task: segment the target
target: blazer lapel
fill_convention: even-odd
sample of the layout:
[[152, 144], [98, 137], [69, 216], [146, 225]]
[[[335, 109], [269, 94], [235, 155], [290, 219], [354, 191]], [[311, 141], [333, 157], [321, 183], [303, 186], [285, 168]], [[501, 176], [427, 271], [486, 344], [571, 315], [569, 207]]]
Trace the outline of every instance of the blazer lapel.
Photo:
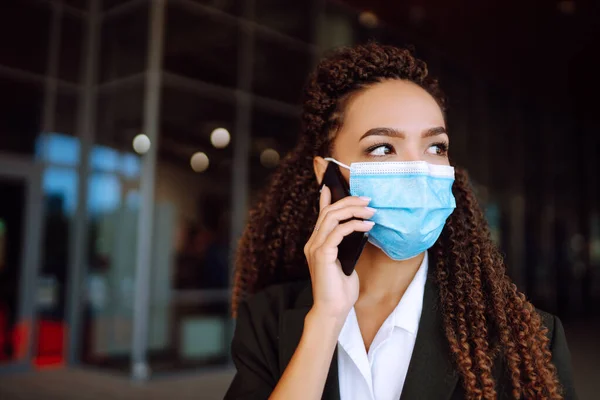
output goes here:
[[449, 399], [452, 395], [458, 380], [458, 376], [453, 367], [449, 348], [444, 334], [441, 312], [438, 307], [438, 292], [431, 274], [426, 281], [423, 303], [423, 307], [415, 344], [400, 400], [429, 399]]
[[[296, 301], [294, 308], [288, 310], [284, 312], [280, 327], [280, 347], [279, 360], [281, 368], [280, 371], [283, 372], [289, 363], [300, 341], [303, 331], [305, 318], [313, 303], [312, 292], [310, 281], [305, 289], [301, 291]], [[327, 400], [340, 400], [337, 358], [337, 347], [334, 353], [325, 385], [322, 399]]]
[[[452, 395], [458, 381], [458, 375], [454, 369], [451, 359], [450, 351], [444, 333], [441, 312], [438, 307], [438, 291], [430, 274], [426, 282], [423, 303], [423, 307], [415, 344], [400, 400], [410, 400], [449, 399]], [[280, 327], [280, 359], [281, 373], [285, 370], [299, 343], [303, 331], [305, 318], [313, 302], [310, 282], [307, 287], [301, 291], [293, 308], [284, 312]], [[333, 355], [322, 398], [326, 400], [340, 400], [337, 358], [337, 347]]]

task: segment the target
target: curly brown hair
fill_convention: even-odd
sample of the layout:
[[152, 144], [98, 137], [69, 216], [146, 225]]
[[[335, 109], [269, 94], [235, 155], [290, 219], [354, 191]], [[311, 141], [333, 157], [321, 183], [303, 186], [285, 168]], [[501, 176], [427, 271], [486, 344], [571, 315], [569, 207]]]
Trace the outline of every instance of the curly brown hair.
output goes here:
[[[497, 395], [492, 370], [493, 360], [500, 355], [506, 360], [515, 398], [562, 399], [555, 368], [552, 363], [547, 330], [542, 324], [541, 317], [507, 276], [503, 258], [491, 240], [488, 227], [471, 188], [465, 171], [457, 169], [453, 192], [458, 206], [449, 218], [440, 237], [430, 252], [435, 263], [434, 276], [439, 289], [439, 305], [442, 312], [446, 336], [467, 397], [471, 399], [495, 399]], [[309, 272], [303, 250], [318, 216], [317, 203], [319, 187], [313, 172], [313, 157], [330, 155], [333, 139], [342, 122], [345, 105], [349, 97], [372, 84], [388, 79], [403, 79], [419, 85], [433, 96], [444, 111], [445, 102], [436, 80], [429, 77], [426, 64], [405, 49], [370, 43], [350, 48], [340, 49], [322, 61], [311, 76], [306, 87], [303, 115], [303, 133], [296, 148], [284, 159], [263, 196], [250, 212], [249, 221], [238, 247], [232, 304], [234, 313], [243, 298], [272, 284], [309, 278]]]

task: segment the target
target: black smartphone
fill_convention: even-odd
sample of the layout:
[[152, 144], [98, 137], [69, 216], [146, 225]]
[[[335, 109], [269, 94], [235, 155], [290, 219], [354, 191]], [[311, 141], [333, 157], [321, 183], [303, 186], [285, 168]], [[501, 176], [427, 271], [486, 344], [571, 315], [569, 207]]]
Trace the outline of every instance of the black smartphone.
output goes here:
[[[343, 271], [347, 276], [351, 275], [360, 256], [368, 240], [368, 234], [361, 232], [353, 232], [344, 238], [338, 247], [338, 257]], [[331, 190], [331, 204], [335, 203], [345, 197], [350, 196], [349, 186], [341, 172], [338, 165], [330, 161], [323, 177], [322, 185], [326, 185]], [[349, 220], [339, 222], [342, 223], [349, 221]]]

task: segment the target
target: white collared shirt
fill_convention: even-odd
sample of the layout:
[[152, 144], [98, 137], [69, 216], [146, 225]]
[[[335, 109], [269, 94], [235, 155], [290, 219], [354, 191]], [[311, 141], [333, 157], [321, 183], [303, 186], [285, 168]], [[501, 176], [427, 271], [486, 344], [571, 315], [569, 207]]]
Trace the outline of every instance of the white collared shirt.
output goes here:
[[338, 360], [340, 395], [342, 400], [399, 400], [413, 351], [422, 310], [424, 291], [428, 266], [428, 256], [426, 251], [423, 261], [417, 272], [397, 306], [383, 323], [376, 335], [367, 353], [353, 307], [347, 317], [338, 339]]

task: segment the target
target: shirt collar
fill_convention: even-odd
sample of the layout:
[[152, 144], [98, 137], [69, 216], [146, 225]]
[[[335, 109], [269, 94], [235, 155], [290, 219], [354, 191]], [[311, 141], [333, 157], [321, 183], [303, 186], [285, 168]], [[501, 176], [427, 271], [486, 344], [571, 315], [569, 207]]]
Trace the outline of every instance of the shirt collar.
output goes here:
[[414, 335], [417, 333], [423, 306], [423, 300], [428, 269], [428, 252], [426, 251], [422, 262], [416, 274], [393, 312], [393, 320], [394, 326], [401, 328]]
[[[399, 303], [391, 313], [389, 318], [394, 327], [398, 327], [416, 336], [422, 311], [425, 285], [427, 279], [428, 265], [428, 254], [426, 251], [424, 258], [418, 270]], [[352, 307], [346, 319], [338, 338], [341, 345], [348, 353], [352, 353], [358, 346], [364, 348], [364, 343], [361, 336], [354, 307]]]

